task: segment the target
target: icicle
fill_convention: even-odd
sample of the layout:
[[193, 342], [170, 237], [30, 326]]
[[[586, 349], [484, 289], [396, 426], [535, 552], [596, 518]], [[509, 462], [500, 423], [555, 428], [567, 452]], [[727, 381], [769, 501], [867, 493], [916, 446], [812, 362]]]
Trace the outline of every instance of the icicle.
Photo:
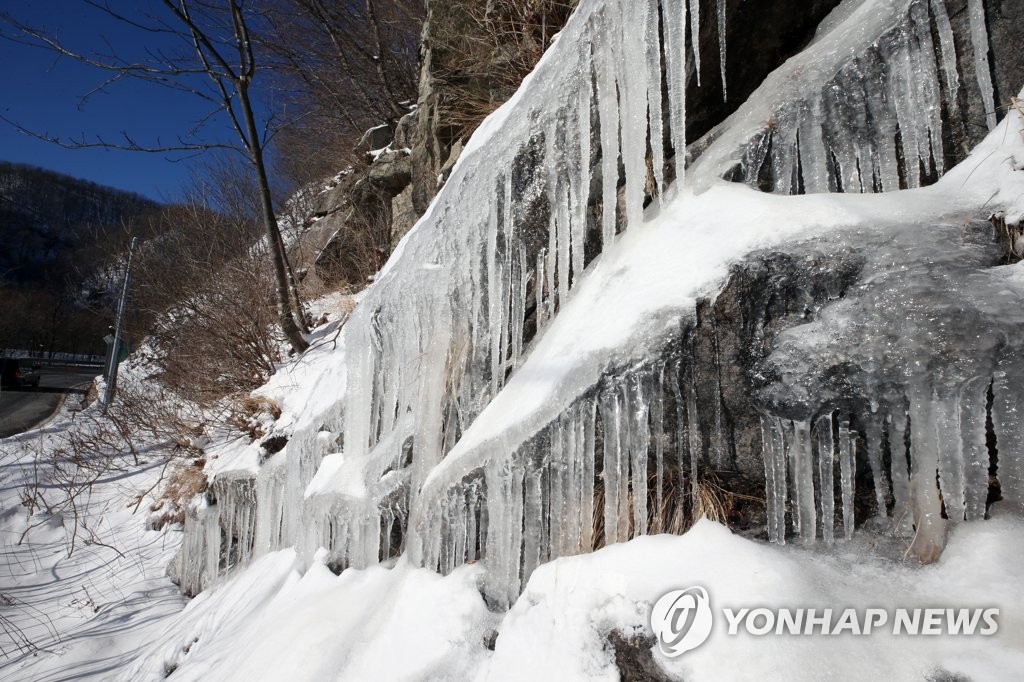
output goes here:
[[[510, 544], [508, 540], [511, 536], [511, 476], [507, 468], [495, 463], [487, 467], [485, 472], [487, 497], [488, 525], [486, 552], [489, 568], [487, 575], [487, 592], [500, 608], [507, 608], [515, 597], [510, 597], [511, 573]], [[441, 532], [434, 532], [433, 537], [439, 537]]]
[[989, 130], [995, 128], [997, 120], [994, 96], [994, 89], [992, 81], [988, 54], [989, 50], [989, 41], [983, 0], [968, 0], [969, 18], [975, 70], [978, 84], [985, 109], [987, 126]]
[[697, 404], [695, 378], [691, 367], [690, 374], [690, 380], [687, 385], [686, 420], [688, 431], [688, 440], [690, 456], [690, 470], [692, 495], [695, 500], [698, 493], [697, 488], [701, 461], [703, 454], [703, 446]]
[[854, 506], [855, 456], [856, 432], [850, 431], [848, 422], [842, 420], [839, 425], [840, 465], [844, 537], [848, 540], [852, 538], [855, 529]]
[[546, 252], [542, 247], [538, 254], [534, 278], [535, 282], [535, 304], [537, 331], [539, 333], [546, 327], [547, 317], [545, 313], [547, 308], [545, 301], [545, 288], [546, 276], [545, 272]]
[[1024, 511], [1024, 424], [1021, 406], [1024, 402], [1024, 393], [1021, 389], [1021, 377], [1008, 374], [1002, 370], [996, 373], [993, 388], [992, 420], [997, 440], [997, 447], [1000, 454], [997, 471], [1003, 499], [1017, 512]]
[[700, 0], [689, 0], [691, 39], [692, 48], [698, 87], [701, 83], [700, 38]]
[[630, 479], [631, 449], [632, 443], [631, 432], [632, 420], [630, 410], [629, 390], [628, 385], [624, 382], [617, 391], [619, 410], [617, 416], [619, 422], [618, 433], [619, 437], [618, 456], [618, 488], [617, 499], [618, 505], [616, 517], [618, 526], [617, 536], [623, 543], [630, 538]]
[[770, 418], [762, 416], [761, 421], [762, 447], [762, 457], [765, 470], [765, 485], [767, 520], [769, 541], [778, 543], [784, 536], [784, 532], [780, 534], [780, 530], [778, 522], [778, 509], [780, 505], [784, 505], [784, 501], [780, 500], [776, 492], [776, 455], [774, 451], [774, 439], [771, 431]]
[[523, 573], [522, 579], [524, 585], [541, 561], [541, 538], [543, 531], [543, 507], [541, 487], [541, 470], [536, 470], [526, 472], [525, 485], [524, 530]]
[[554, 319], [556, 312], [563, 302], [558, 299], [558, 275], [557, 268], [559, 255], [558, 246], [558, 240], [559, 228], [557, 224], [562, 215], [557, 206], [552, 206], [552, 222], [549, 226], [549, 241], [547, 249], [547, 261], [545, 266], [547, 299], [545, 301], [545, 314], [547, 321]]
[[620, 480], [623, 476], [621, 465], [619, 400], [614, 391], [602, 397], [601, 410], [603, 429], [603, 472], [604, 494], [604, 522], [605, 544], [612, 544], [626, 539], [619, 536], [619, 524], [618, 519], [620, 503], [619, 498]]
[[648, 512], [648, 463], [650, 432], [649, 427], [649, 389], [646, 376], [642, 374], [629, 379], [630, 430], [631, 483], [633, 504], [633, 537], [647, 534]]
[[916, 49], [912, 50], [917, 77], [913, 80], [918, 109], [922, 112], [921, 122], [926, 130], [922, 137], [929, 142], [927, 150], [922, 146], [922, 154], [927, 166], [929, 156], [934, 162], [939, 176], [944, 172], [944, 157], [942, 137], [942, 123], [941, 106], [942, 94], [939, 82], [940, 78], [937, 61], [937, 50], [932, 37], [930, 15], [925, 4], [914, 4], [911, 8], [911, 14], [916, 35]]
[[810, 424], [807, 420], [794, 423], [794, 439], [791, 450], [790, 459], [795, 483], [795, 487], [798, 491], [797, 503], [799, 507], [800, 529], [801, 540], [805, 544], [814, 544], [816, 539], [816, 526], [815, 493], [813, 477], [813, 462], [810, 432]]
[[585, 552], [592, 550], [594, 545], [594, 499], [596, 432], [596, 402], [587, 399], [581, 409], [583, 423], [583, 451], [582, 455], [583, 469], [582, 473], [581, 510], [580, 514], [582, 526], [581, 543], [581, 550]]
[[868, 417], [865, 432], [866, 447], [875, 495], [877, 516], [882, 519], [887, 518], [887, 502], [889, 494], [889, 486], [883, 467], [881, 445], [882, 447], [882, 430], [878, 418], [873, 415]]
[[776, 510], [776, 524], [778, 535], [776, 542], [780, 544], [785, 544], [786, 526], [785, 516], [787, 496], [787, 484], [785, 446], [785, 436], [782, 421], [774, 418], [771, 425], [771, 433], [775, 486], [774, 495], [777, 501]]
[[937, 426], [933, 394], [918, 380], [910, 390], [911, 460], [912, 464], [911, 485], [914, 513], [915, 534], [913, 548], [918, 557], [927, 560], [936, 556], [944, 541], [944, 522], [941, 516], [941, 505], [936, 480], [938, 457]]
[[726, 13], [726, 0], [717, 0], [717, 15], [721, 78], [723, 93], [723, 101], [727, 101], [727, 82], [726, 74], [727, 70], [726, 49], [726, 34], [727, 30]]
[[963, 445], [960, 430], [960, 414], [959, 396], [953, 390], [950, 395], [939, 396], [934, 408], [938, 445], [937, 458], [940, 488], [947, 518], [953, 522], [963, 521], [965, 513], [964, 467]]
[[[620, 109], [617, 82], [618, 57], [608, 47], [603, 47], [599, 52], [601, 58], [598, 67], [598, 106], [600, 117], [602, 172], [603, 193], [602, 198], [602, 249], [608, 249], [614, 238], [616, 231], [616, 217], [619, 168], [619, 113]], [[610, 32], [617, 29], [613, 19], [606, 16], [604, 30]]]
[[802, 507], [800, 503], [801, 488], [795, 459], [799, 458], [796, 440], [795, 426], [792, 421], [784, 421], [785, 443], [785, 462], [783, 466], [788, 468], [790, 488], [788, 492], [791, 503], [791, 518], [792, 530], [796, 535], [801, 535], [801, 515]]
[[907, 469], [906, 460], [906, 414], [900, 410], [892, 414], [889, 424], [889, 450], [891, 461], [889, 471], [893, 481], [893, 523], [892, 528], [895, 535], [900, 536], [909, 535], [912, 530], [912, 509], [910, 501], [910, 475]]
[[661, 52], [662, 40], [660, 30], [659, 0], [647, 0], [646, 19], [646, 80], [647, 124], [651, 153], [651, 162], [655, 183], [655, 189], [658, 202], [664, 193], [664, 137], [662, 111], [662, 75]]
[[976, 378], [966, 384], [962, 390], [960, 401], [960, 429], [964, 458], [965, 506], [966, 518], [969, 521], [985, 519], [989, 484], [989, 455], [986, 440], [986, 415], [988, 380]]
[[954, 37], [945, 4], [945, 0], [930, 0], [931, 9], [935, 20], [940, 43], [942, 64], [947, 93], [945, 100], [950, 110], [951, 117], [956, 118], [959, 114], [958, 96], [959, 86], [959, 75], [955, 48]]
[[801, 112], [799, 127], [799, 145], [802, 176], [806, 193], [820, 193], [828, 191], [828, 176], [826, 164], [826, 150], [822, 140], [821, 123], [822, 117], [820, 100], [816, 97], [808, 106], [807, 110]]
[[[588, 454], [586, 447], [586, 426], [584, 413], [589, 410], [589, 406], [585, 403], [574, 407], [571, 426], [572, 431], [571, 436], [573, 446], [571, 468], [572, 473], [571, 484], [571, 492], [568, 498], [571, 512], [572, 526], [572, 532], [569, 538], [568, 552], [574, 554], [589, 551], [590, 547], [584, 548], [584, 539], [589, 537], [588, 525], [592, 520], [581, 513], [585, 497], [588, 493], [586, 484], [588, 469], [586, 461]], [[592, 495], [592, 489], [588, 494]]]
[[[668, 2], [661, 4], [664, 15], [664, 29], [665, 37], [664, 44], [669, 101], [669, 117], [672, 145], [675, 155], [676, 182], [682, 185], [685, 175], [685, 159], [686, 137], [685, 125], [686, 73], [685, 8], [682, 3]], [[697, 0], [691, 0], [691, 4], [695, 4]]]
[[658, 524], [657, 528], [652, 528], [652, 532], [660, 532], [664, 530], [662, 526], [664, 503], [664, 481], [665, 477], [664, 456], [664, 365], [657, 372], [651, 402], [652, 437], [654, 441], [654, 456], [656, 461], [655, 496], [655, 504], [654, 517]]
[[818, 467], [820, 491], [819, 495], [820, 503], [822, 531], [824, 542], [829, 545], [834, 543], [834, 461], [834, 439], [832, 417], [831, 413], [818, 418], [815, 427], [818, 445]]
[[564, 526], [568, 512], [565, 506], [565, 495], [564, 432], [564, 419], [560, 419], [554, 423], [550, 436], [550, 461], [548, 465], [548, 475], [550, 507], [548, 512], [549, 534], [548, 542], [553, 558], [563, 554], [565, 542], [564, 535]]
[[573, 287], [583, 274], [585, 259], [585, 247], [588, 225], [588, 205], [590, 197], [591, 173], [591, 148], [592, 140], [591, 119], [593, 96], [593, 66], [592, 47], [588, 36], [581, 48], [585, 57], [583, 61], [578, 106], [577, 106], [579, 162], [575, 170], [575, 177], [569, 192], [573, 203], [571, 237], [572, 283]]
[[648, 92], [646, 56], [647, 3], [641, 0], [630, 3], [624, 8], [619, 27], [622, 33], [622, 48], [620, 69], [618, 81], [622, 94], [620, 101], [622, 160], [625, 173], [624, 197], [627, 228], [641, 224], [643, 217], [643, 207], [647, 173], [646, 164], [648, 117]]

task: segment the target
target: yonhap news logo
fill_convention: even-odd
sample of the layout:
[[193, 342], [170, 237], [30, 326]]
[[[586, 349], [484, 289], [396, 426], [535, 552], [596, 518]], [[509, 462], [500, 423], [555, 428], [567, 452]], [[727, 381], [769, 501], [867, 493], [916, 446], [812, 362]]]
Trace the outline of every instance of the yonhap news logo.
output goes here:
[[713, 614], [709, 595], [705, 587], [695, 586], [686, 589], [670, 591], [657, 600], [651, 610], [650, 624], [662, 654], [671, 658], [677, 657], [702, 645], [710, 636], [715, 618], [720, 614], [724, 619], [724, 635], [735, 636], [743, 632], [756, 637], [769, 636], [868, 636], [878, 632], [894, 636], [946, 635], [961, 636], [993, 636], [999, 631], [999, 608], [867, 608], [863, 609], [803, 608], [721, 608], [718, 614]]
[[654, 605], [651, 615], [651, 625], [662, 653], [668, 657], [675, 657], [696, 648], [705, 642], [711, 633], [713, 622], [712, 614], [708, 592], [702, 587], [696, 586], [682, 590], [676, 590], [663, 595]]

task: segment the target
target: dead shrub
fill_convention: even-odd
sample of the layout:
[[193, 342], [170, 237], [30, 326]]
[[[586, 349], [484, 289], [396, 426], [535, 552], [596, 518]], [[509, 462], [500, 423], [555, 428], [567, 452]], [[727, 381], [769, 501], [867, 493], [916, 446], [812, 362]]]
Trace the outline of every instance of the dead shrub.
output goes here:
[[452, 140], [467, 136], [491, 113], [511, 97], [538, 62], [555, 34], [562, 29], [577, 4], [577, 0], [500, 0], [485, 3], [464, 0], [441, 17], [447, 23], [432, 27], [431, 33], [436, 37], [434, 77], [440, 95], [438, 119], [450, 127]]

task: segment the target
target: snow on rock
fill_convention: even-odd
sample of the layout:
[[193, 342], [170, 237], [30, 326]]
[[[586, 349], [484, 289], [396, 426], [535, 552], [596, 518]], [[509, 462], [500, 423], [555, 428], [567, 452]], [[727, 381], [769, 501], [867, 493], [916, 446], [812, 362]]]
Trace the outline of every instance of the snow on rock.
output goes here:
[[[923, 570], [876, 557], [859, 545], [829, 553], [777, 548], [735, 536], [723, 527], [704, 520], [682, 536], [652, 536], [605, 548], [591, 555], [559, 559], [535, 570], [524, 592], [502, 621], [493, 657], [489, 659], [479, 678], [491, 681], [532, 679], [619, 680], [607, 637], [612, 630], [651, 635], [648, 620], [651, 605], [665, 592], [697, 585], [708, 589], [715, 617], [713, 633], [705, 644], [675, 660], [653, 655], [670, 678], [688, 681], [762, 679], [780, 680], [865, 679], [922, 680], [941, 670], [970, 679], [1012, 680], [1024, 662], [1019, 644], [1024, 634], [1018, 583], [1022, 578], [1024, 526], [1019, 519], [1000, 518], [987, 524], [960, 527], [939, 563]], [[730, 636], [721, 608], [830, 608], [837, 615], [846, 608], [870, 608], [987, 607], [996, 602], [1001, 607], [998, 634], [991, 637], [899, 636], [877, 629], [869, 636], [752, 636], [741, 627], [738, 635]]]
[[[692, 317], [695, 299], [723, 284], [729, 266], [751, 251], [798, 239], [835, 249], [854, 242], [870, 250], [883, 272], [899, 259], [890, 244], [896, 234], [916, 245], [923, 241], [920, 225], [952, 224], [946, 231], [931, 229], [923, 243], [952, 262], [977, 269], [982, 263], [965, 261], [954, 245], [960, 221], [1000, 211], [1019, 216], [1024, 194], [1022, 119], [1009, 116], [959, 168], [931, 188], [879, 195], [813, 195], [785, 197], [757, 193], [741, 185], [720, 183], [701, 195], [677, 195], [640, 230], [626, 234], [592, 268], [574, 295], [511, 379], [428, 478], [413, 512], [411, 552], [422, 564], [446, 572], [486, 548], [491, 578], [490, 597], [505, 605], [512, 602], [538, 562], [592, 549], [592, 475], [597, 467], [604, 483], [604, 541], [622, 541], [645, 532], [646, 510], [627, 499], [647, 499], [649, 443], [660, 441], [657, 423], [647, 417], [659, 396], [682, 392], [665, 377], [680, 375], [644, 361], [670, 341], [683, 320]], [[804, 537], [815, 538], [816, 519], [810, 423], [790, 424], [766, 423], [766, 468], [774, 540], [785, 536], [786, 460], [791, 458], [802, 512], [794, 521], [795, 530], [806, 520]], [[941, 315], [950, 297], [928, 296], [926, 280], [912, 290], [889, 284], [884, 299], [865, 302], [864, 309], [903, 319], [919, 304], [921, 317]], [[802, 345], [791, 354], [811, 370], [844, 363], [854, 339], [846, 330], [826, 329], [827, 349], [813, 355]], [[839, 424], [844, 533], [852, 535], [854, 446]], [[787, 398], [768, 403], [806, 409], [805, 421], [819, 415], [828, 394], [819, 388], [793, 395], [800, 382], [787, 376]], [[991, 315], [1011, 329], [1017, 322], [1022, 291], [988, 303], [985, 292], [962, 302], [966, 308], [991, 305]], [[918, 491], [914, 517], [919, 525], [937, 516], [938, 493], [927, 495], [928, 466], [914, 454]], [[905, 356], [890, 358], [893, 372], [905, 373], [929, 351], [923, 330], [907, 329]], [[466, 515], [480, 514], [464, 500], [476, 497], [482, 480], [486, 491], [488, 527]], [[942, 542], [937, 523], [934, 534], [921, 533], [917, 540], [922, 558]], [[970, 347], [944, 326], [951, 323], [943, 315], [935, 325], [949, 347]], [[893, 323], [872, 323], [858, 318], [868, 339]], [[1015, 464], [1004, 463], [1009, 493], [1016, 500]], [[605, 434], [603, 446], [595, 450], [594, 421], [599, 418]], [[559, 522], [537, 522], [542, 510], [558, 509]], [[926, 254], [920, 257], [934, 269], [942, 261]], [[476, 542], [462, 538], [471, 525], [479, 537]], [[962, 334], [974, 334], [977, 324], [964, 324]], [[915, 448], [929, 452], [922, 435]], [[959, 459], [944, 468], [948, 472], [961, 467]], [[1016, 355], [1007, 347], [1005, 356], [1011, 364]], [[531, 486], [543, 488], [532, 499]], [[964, 285], [952, 283], [950, 295]], [[1005, 288], [996, 281], [993, 294]]]

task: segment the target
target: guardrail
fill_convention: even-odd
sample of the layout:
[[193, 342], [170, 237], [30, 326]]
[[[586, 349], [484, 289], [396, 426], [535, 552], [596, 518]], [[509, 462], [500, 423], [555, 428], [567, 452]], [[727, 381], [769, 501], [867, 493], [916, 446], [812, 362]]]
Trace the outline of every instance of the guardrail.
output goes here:
[[25, 359], [48, 365], [58, 364], [67, 365], [94, 365], [101, 366], [105, 363], [103, 355], [79, 354], [60, 352], [49, 353], [42, 351], [32, 351], [13, 349], [0, 349], [0, 358], [8, 358]]

